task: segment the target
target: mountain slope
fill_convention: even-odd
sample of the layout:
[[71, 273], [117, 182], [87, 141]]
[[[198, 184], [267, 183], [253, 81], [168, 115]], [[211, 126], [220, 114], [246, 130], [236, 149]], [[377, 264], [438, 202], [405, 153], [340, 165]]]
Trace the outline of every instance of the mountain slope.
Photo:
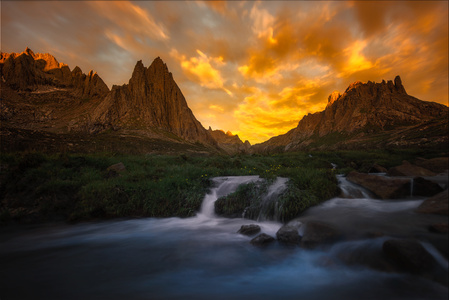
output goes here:
[[[73, 151], [89, 152], [94, 151], [131, 151], [135, 153], [156, 152], [178, 152], [182, 149], [195, 152], [218, 152], [217, 143], [208, 132], [195, 117], [165, 64], [158, 58], [146, 69], [141, 61], [137, 63], [129, 83], [122, 86], [116, 86], [110, 91], [101, 78], [92, 71], [85, 75], [78, 66], [71, 71], [67, 65], [60, 63], [50, 54], [36, 54], [28, 48], [21, 53], [0, 53], [1, 88], [0, 115], [2, 122], [1, 132], [2, 138], [2, 147], [12, 152], [16, 148], [21, 150], [32, 149], [64, 149], [69, 148]], [[90, 145], [83, 141], [97, 141], [102, 145]], [[134, 148], [122, 147], [127, 144], [132, 145]], [[140, 146], [143, 149], [133, 149]]]
[[254, 150], [260, 152], [283, 151], [292, 151], [304, 149], [354, 149], [359, 148], [399, 146], [443, 145], [447, 144], [448, 114], [448, 107], [441, 104], [419, 100], [407, 94], [399, 76], [393, 81], [375, 83], [370, 81], [366, 83], [356, 82], [350, 85], [342, 95], [335, 92], [328, 97], [328, 105], [324, 111], [304, 116], [295, 128], [285, 134], [273, 138], [263, 143], [253, 146]]
[[249, 141], [242, 142], [238, 135], [234, 135], [229, 131], [225, 133], [224, 131], [220, 130], [213, 130], [210, 126], [208, 131], [217, 142], [219, 147], [225, 151], [226, 153], [231, 154], [248, 153], [251, 148]]
[[43, 54], [39, 53], [35, 54], [31, 49], [27, 48], [23, 53], [0, 53], [0, 71], [2, 76], [2, 80], [12, 89], [22, 91], [37, 91], [42, 90], [43, 86], [53, 86], [61, 88], [71, 88], [75, 89], [75, 93], [80, 96], [97, 97], [103, 97], [109, 92], [109, 88], [97, 74], [91, 71], [86, 76], [78, 66], [72, 72], [66, 64], [58, 62], [55, 57], [47, 53]]
[[207, 131], [195, 117], [189, 107], [182, 93], [174, 80], [165, 63], [158, 56], [148, 68], [144, 67], [141, 60], [137, 62], [128, 84], [121, 86], [114, 86], [111, 91], [92, 113], [91, 117], [93, 125], [92, 130], [99, 131], [111, 128], [125, 128], [130, 129], [155, 128], [172, 133], [190, 142], [197, 141], [215, 146], [215, 141]]

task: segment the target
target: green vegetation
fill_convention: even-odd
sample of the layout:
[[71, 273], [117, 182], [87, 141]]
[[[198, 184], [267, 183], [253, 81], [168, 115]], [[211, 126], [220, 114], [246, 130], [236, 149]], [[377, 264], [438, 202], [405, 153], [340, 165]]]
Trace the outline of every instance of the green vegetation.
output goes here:
[[[366, 172], [375, 163], [388, 168], [402, 163], [404, 159], [411, 161], [417, 157], [429, 158], [448, 155], [447, 153], [413, 150], [315, 152], [310, 154], [306, 152], [278, 154], [269, 156], [255, 155], [228, 156], [166, 155], [60, 154], [45, 155], [37, 152], [0, 154], [0, 223], [6, 223], [10, 221], [33, 222], [60, 220], [74, 221], [123, 217], [192, 217], [199, 209], [203, 198], [211, 185], [210, 178], [217, 176], [244, 175], [258, 175], [272, 181], [276, 176], [289, 177], [289, 188], [279, 199], [277, 207], [270, 208], [284, 221], [292, 219], [309, 207], [337, 195], [335, 173], [346, 173], [352, 170]], [[247, 207], [247, 217], [256, 217], [260, 194], [264, 186], [248, 185], [239, 188], [236, 193], [228, 198], [234, 200], [221, 207], [225, 214], [240, 213]], [[126, 166], [126, 171], [118, 173], [107, 170], [107, 167], [120, 162]], [[333, 170], [331, 163], [338, 164], [337, 169]]]

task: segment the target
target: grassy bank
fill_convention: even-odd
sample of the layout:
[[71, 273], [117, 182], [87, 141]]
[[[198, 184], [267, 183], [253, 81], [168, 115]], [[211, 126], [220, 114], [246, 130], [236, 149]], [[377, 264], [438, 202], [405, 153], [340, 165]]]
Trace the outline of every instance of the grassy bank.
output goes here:
[[[399, 165], [403, 159], [412, 160], [417, 157], [428, 158], [445, 155], [441, 153], [422, 152], [415, 150], [399, 151], [393, 152], [378, 151], [368, 152], [346, 151], [337, 152], [291, 153], [268, 156], [252, 155], [233, 156], [135, 155], [121, 156], [106, 154], [63, 154], [47, 155], [39, 153], [4, 153], [0, 155], [1, 168], [0, 173], [0, 222], [4, 224], [12, 221], [29, 222], [38, 222], [58, 220], [74, 221], [123, 217], [169, 217], [173, 216], [186, 217], [193, 216], [199, 209], [203, 198], [211, 184], [210, 178], [217, 176], [240, 175], [257, 175], [270, 179], [281, 176], [290, 178], [289, 189], [280, 199], [283, 208], [282, 220], [286, 221], [296, 216], [309, 207], [334, 196], [337, 192], [334, 174], [338, 172], [348, 172], [352, 170], [367, 171], [371, 165], [375, 163], [388, 167]], [[106, 169], [119, 161], [125, 165], [126, 171], [117, 174]], [[337, 164], [337, 169], [333, 171], [331, 163]]]

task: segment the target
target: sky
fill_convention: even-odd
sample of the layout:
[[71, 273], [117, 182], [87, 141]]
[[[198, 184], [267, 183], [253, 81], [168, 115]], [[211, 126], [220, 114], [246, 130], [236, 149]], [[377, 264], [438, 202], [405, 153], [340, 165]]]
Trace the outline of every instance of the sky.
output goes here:
[[36, 53], [51, 53], [60, 62], [68, 64], [71, 69], [78, 65], [86, 73], [91, 69], [97, 72], [109, 87], [128, 83], [136, 62], [141, 59], [146, 67], [158, 56], [165, 62], [184, 95], [191, 110], [204, 127], [229, 131], [254, 144], [284, 133], [297, 126], [299, 120], [306, 114], [324, 110], [330, 94], [334, 91], [344, 92], [348, 85], [356, 81], [373, 81], [392, 80], [399, 74], [408, 94], [423, 100], [436, 102], [448, 105], [448, 1], [201, 1], [15, 1], [1, 0], [1, 52], [23, 52], [27, 46]]

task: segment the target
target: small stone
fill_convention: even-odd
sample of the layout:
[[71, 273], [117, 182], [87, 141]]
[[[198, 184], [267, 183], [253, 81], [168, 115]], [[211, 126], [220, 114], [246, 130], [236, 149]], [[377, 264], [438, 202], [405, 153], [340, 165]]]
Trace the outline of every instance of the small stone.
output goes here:
[[261, 230], [260, 226], [255, 224], [251, 224], [249, 225], [242, 225], [240, 229], [239, 229], [237, 233], [241, 233], [240, 234], [249, 236], [252, 235], [259, 233]]
[[121, 162], [116, 164], [115, 164], [108, 167], [106, 171], [108, 176], [106, 177], [113, 177], [117, 176], [126, 171], [126, 169], [125, 165]]
[[299, 235], [298, 230], [296, 227], [289, 225], [284, 225], [277, 231], [276, 236], [279, 241], [280, 242], [286, 244], [299, 244], [301, 239]]
[[268, 235], [264, 233], [261, 233], [256, 237], [251, 240], [250, 243], [255, 246], [266, 246], [271, 243], [275, 240], [273, 237]]

